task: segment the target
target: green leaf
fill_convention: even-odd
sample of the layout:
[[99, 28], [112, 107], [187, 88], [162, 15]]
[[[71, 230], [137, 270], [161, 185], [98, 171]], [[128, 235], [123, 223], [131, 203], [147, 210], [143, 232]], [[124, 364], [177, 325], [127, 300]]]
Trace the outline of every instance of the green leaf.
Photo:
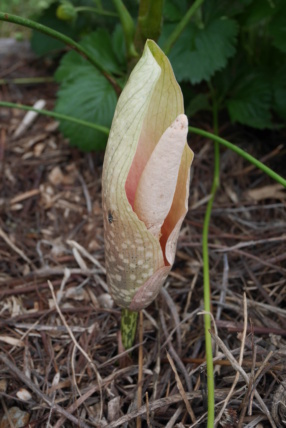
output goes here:
[[187, 11], [189, 6], [188, 5], [186, 0], [166, 0], [164, 3], [163, 15], [166, 20], [170, 22], [173, 22], [181, 20], [184, 15]]
[[231, 0], [233, 1], [225, 0], [205, 0], [202, 7], [203, 11], [203, 15], [205, 23], [207, 23], [223, 16], [230, 18], [235, 16], [241, 13], [245, 8], [248, 5], [253, 1], [251, 0]]
[[[239, 54], [237, 54], [234, 58], [230, 60], [228, 64], [223, 70], [216, 73], [212, 79], [212, 84], [217, 96], [220, 104], [223, 104], [225, 99], [228, 95], [234, 86], [238, 76], [241, 74], [241, 65], [239, 61], [237, 61]], [[245, 60], [246, 62], [246, 57]]]
[[[48, 54], [52, 54], [56, 53], [61, 50], [65, 47], [64, 43], [60, 42], [59, 40], [55, 39], [37, 31], [33, 31], [31, 39], [31, 46], [34, 52], [39, 56], [43, 56]], [[49, 8], [44, 11], [42, 16], [36, 21], [41, 24], [42, 24], [62, 33], [74, 39], [76, 38], [76, 33], [69, 22], [65, 21], [59, 20], [56, 15], [57, 5], [53, 3]]]
[[273, 96], [274, 100], [273, 107], [274, 109], [279, 115], [282, 119], [286, 120], [286, 64], [283, 65], [285, 66], [283, 66], [274, 73], [273, 78], [272, 84], [273, 90]]
[[[60, 66], [56, 72], [55, 77], [57, 81], [61, 83], [55, 108], [56, 112], [72, 116], [108, 127], [110, 127], [112, 120], [117, 100], [116, 94], [112, 86], [104, 76], [82, 57], [73, 51], [66, 54], [63, 58]], [[105, 147], [107, 137], [98, 131], [62, 121], [60, 125], [60, 129], [65, 137], [69, 138], [71, 145], [76, 146], [83, 150], [97, 150]], [[102, 53], [101, 62], [108, 71], [121, 72], [121, 67], [118, 63], [115, 55], [113, 51], [110, 36], [103, 30], [98, 30], [98, 32], [87, 37], [83, 40], [82, 44], [89, 48], [92, 53], [99, 58]], [[101, 39], [101, 46], [97, 45]]]
[[269, 80], [265, 74], [258, 72], [254, 72], [250, 73], [246, 73], [244, 77], [241, 77], [238, 81], [238, 85], [234, 88], [230, 98], [227, 102], [227, 107], [232, 121], [260, 129], [270, 128], [272, 127], [270, 110], [271, 104], [271, 88]]
[[235, 21], [221, 18], [215, 20], [201, 30], [192, 23], [191, 23], [182, 34], [171, 51], [169, 57], [175, 72], [176, 78], [180, 81], [187, 80], [194, 84], [201, 82], [203, 80], [209, 81], [216, 71], [222, 69], [226, 66], [228, 58], [232, 57], [235, 53], [236, 38], [238, 29]]
[[286, 52], [286, 2], [284, 1], [278, 9], [273, 18], [269, 26], [269, 31], [271, 35], [273, 38], [273, 43], [277, 48], [283, 52]]
[[194, 116], [197, 112], [204, 110], [210, 110], [209, 98], [207, 94], [200, 93], [192, 97], [192, 98], [186, 109], [186, 114], [189, 118], [190, 117]]
[[114, 52], [116, 56], [116, 58], [119, 64], [125, 69], [127, 68], [126, 59], [126, 47], [125, 43], [123, 30], [121, 25], [117, 25], [112, 35], [112, 44]]
[[122, 75], [122, 68], [114, 51], [112, 43], [112, 39], [109, 33], [104, 29], [98, 29], [97, 31], [90, 34], [82, 39], [81, 43], [95, 58], [108, 73]]
[[262, 21], [269, 20], [271, 17], [275, 12], [275, 4], [273, 1], [263, 0], [253, 0], [251, 4], [246, 9], [244, 14], [243, 15], [242, 20], [243, 26], [248, 27], [254, 26]]

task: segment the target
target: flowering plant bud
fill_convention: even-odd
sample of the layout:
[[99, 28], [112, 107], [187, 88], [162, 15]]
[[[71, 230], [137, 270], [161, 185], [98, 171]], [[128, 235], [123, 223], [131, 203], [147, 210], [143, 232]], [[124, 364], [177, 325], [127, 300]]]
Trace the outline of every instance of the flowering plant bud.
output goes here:
[[135, 67], [118, 101], [106, 150], [103, 168], [102, 189], [107, 280], [112, 296], [117, 304], [132, 311], [137, 311], [146, 307], [154, 300], [172, 267], [174, 261], [177, 241], [180, 229], [188, 208], [190, 170], [193, 154], [187, 144], [188, 121], [184, 114], [182, 93], [176, 81], [169, 61], [153, 40], [148, 40], [141, 59]]

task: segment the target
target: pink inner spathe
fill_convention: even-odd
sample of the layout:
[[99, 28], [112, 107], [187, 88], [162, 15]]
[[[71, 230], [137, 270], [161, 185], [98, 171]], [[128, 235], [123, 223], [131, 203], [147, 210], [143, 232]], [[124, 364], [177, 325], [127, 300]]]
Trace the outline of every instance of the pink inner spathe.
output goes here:
[[145, 133], [146, 128], [147, 124], [144, 121], [139, 139], [137, 146], [136, 152], [131, 166], [128, 175], [125, 185], [125, 189], [127, 198], [129, 202], [134, 210], [134, 203], [136, 190], [142, 173], [156, 145], [158, 141], [152, 141], [146, 138]]

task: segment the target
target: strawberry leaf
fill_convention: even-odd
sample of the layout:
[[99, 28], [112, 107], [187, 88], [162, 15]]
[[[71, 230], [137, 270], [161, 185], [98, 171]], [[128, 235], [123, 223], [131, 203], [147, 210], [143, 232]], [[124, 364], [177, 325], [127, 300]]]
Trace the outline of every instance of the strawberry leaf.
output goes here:
[[283, 2], [275, 14], [269, 26], [269, 31], [271, 35], [273, 38], [273, 43], [277, 48], [283, 52], [286, 52], [286, 3], [284, 2]]
[[271, 104], [271, 86], [268, 78], [261, 72], [253, 72], [251, 73], [246, 73], [245, 76], [240, 79], [236, 87], [232, 90], [231, 97], [227, 102], [227, 107], [232, 121], [237, 122], [260, 129], [270, 128], [272, 127], [270, 110]]
[[286, 64], [283, 65], [285, 66], [283, 66], [274, 73], [272, 82], [273, 92], [273, 96], [274, 100], [273, 107], [274, 109], [279, 115], [282, 119], [286, 120]]
[[[209, 81], [216, 71], [222, 69], [226, 66], [228, 59], [235, 54], [235, 47], [238, 28], [235, 20], [220, 18], [213, 21], [203, 28], [200, 28], [192, 23], [184, 31], [171, 51], [169, 57], [174, 69], [175, 75], [179, 81], [187, 80], [194, 84], [199, 83], [204, 80]], [[163, 35], [161, 44], [166, 36]]]
[[[60, 83], [60, 88], [57, 95], [57, 100], [55, 108], [56, 112], [76, 117], [83, 120], [103, 126], [110, 127], [117, 100], [117, 97], [113, 87], [101, 72], [100, 72], [81, 56], [77, 52], [71, 51], [64, 56], [58, 69], [55, 75], [56, 80]], [[115, 54], [112, 44], [112, 40], [109, 34], [104, 30], [101, 29], [84, 38], [81, 44], [86, 47], [101, 64], [107, 72], [119, 75], [122, 74], [122, 66], [119, 62]], [[60, 123], [60, 131], [70, 140], [70, 144], [84, 150], [96, 150], [105, 148], [107, 136], [99, 131], [62, 120]]]

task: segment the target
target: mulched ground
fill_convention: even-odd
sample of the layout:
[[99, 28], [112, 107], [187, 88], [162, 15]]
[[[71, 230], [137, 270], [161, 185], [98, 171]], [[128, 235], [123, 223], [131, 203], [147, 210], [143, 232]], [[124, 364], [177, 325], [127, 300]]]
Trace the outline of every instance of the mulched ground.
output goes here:
[[[203, 310], [202, 228], [207, 199], [211, 186], [213, 158], [213, 143], [195, 136], [191, 136], [191, 145], [195, 153], [189, 211], [180, 235], [175, 265], [159, 297], [143, 314], [143, 345], [136, 344], [131, 357], [118, 355], [118, 334], [120, 322], [120, 311], [109, 297], [105, 280], [103, 228], [101, 205], [101, 185], [102, 153], [83, 154], [70, 147], [51, 118], [41, 116], [17, 138], [14, 134], [26, 113], [18, 110], [0, 108], [0, 286], [0, 427], [141, 427], [205, 427], [207, 406], [203, 316], [199, 313]], [[286, 310], [285, 193], [281, 187], [233, 153], [221, 148], [221, 184], [214, 204], [209, 235], [210, 276], [212, 292], [216, 409], [222, 427], [286, 427]], [[226, 124], [221, 130], [221, 135], [238, 144], [282, 174], [285, 167], [285, 131], [256, 133]], [[37, 85], [16, 85], [11, 83], [0, 87], [0, 99], [32, 105], [39, 99], [45, 99], [48, 109], [53, 107], [57, 86], [52, 83]], [[34, 59], [25, 60], [9, 57], [1, 62], [0, 78], [47, 76], [50, 65]], [[208, 122], [200, 118], [193, 125], [209, 130]], [[138, 390], [142, 395], [142, 405], [138, 410]], [[143, 365], [143, 380], [137, 382]], [[143, 353], [143, 363], [139, 360], [140, 348]], [[220, 416], [223, 403], [227, 407]]]

